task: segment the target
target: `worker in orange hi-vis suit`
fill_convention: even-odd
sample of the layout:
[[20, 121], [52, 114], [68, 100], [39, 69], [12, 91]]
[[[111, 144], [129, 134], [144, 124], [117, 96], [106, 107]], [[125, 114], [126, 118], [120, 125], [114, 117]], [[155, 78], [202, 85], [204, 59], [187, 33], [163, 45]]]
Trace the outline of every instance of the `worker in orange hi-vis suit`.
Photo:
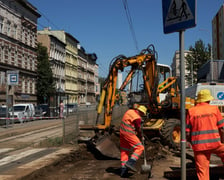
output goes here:
[[210, 101], [214, 99], [211, 95], [209, 89], [204, 89], [200, 91], [199, 90], [196, 101], [197, 105], [189, 109], [187, 114], [186, 121], [186, 131], [187, 141], [191, 142], [192, 148], [194, 152], [194, 156], [197, 174], [199, 180], [209, 180], [209, 166], [211, 154], [215, 154], [221, 158], [222, 162], [224, 162], [224, 145], [221, 140], [223, 139], [224, 131], [224, 120], [217, 106], [208, 104]]
[[[121, 177], [125, 177], [127, 174], [129, 169], [130, 170], [135, 172], [137, 171], [135, 167], [136, 161], [138, 160], [142, 153], [144, 149], [144, 147], [141, 142], [139, 138], [142, 136], [141, 131], [142, 116], [146, 116], [147, 109], [145, 106], [141, 105], [134, 109], [130, 109], [124, 114], [120, 127], [120, 141], [121, 161]], [[131, 150], [133, 152], [130, 157], [130, 160], [129, 158], [129, 154]]]

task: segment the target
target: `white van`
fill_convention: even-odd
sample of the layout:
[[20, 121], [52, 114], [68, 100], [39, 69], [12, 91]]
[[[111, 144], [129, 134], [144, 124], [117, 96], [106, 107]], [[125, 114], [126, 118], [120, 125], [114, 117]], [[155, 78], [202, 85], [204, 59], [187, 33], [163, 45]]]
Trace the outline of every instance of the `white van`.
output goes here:
[[215, 83], [198, 83], [190, 87], [185, 89], [186, 96], [193, 98], [196, 98], [198, 92], [203, 89], [207, 89], [210, 90], [211, 94], [214, 98], [214, 100], [212, 100], [211, 99], [210, 104], [218, 106], [221, 113], [224, 118], [224, 83], [217, 83], [213, 82]]
[[18, 120], [22, 123], [24, 121], [29, 121], [30, 119], [30, 117], [34, 117], [35, 113], [35, 109], [33, 104], [14, 104], [12, 109], [10, 111], [10, 117], [13, 117], [14, 114], [14, 118], [18, 118]]

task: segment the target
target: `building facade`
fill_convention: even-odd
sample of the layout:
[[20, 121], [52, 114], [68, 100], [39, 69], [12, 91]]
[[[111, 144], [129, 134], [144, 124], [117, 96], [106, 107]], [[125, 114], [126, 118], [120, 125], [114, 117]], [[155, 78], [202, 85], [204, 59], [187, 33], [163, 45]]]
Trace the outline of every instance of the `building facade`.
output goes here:
[[37, 36], [38, 42], [42, 44], [43, 46], [47, 47], [47, 50], [49, 58], [50, 65], [52, 70], [55, 83], [56, 87], [55, 86], [56, 90], [55, 98], [52, 100], [50, 100], [54, 102], [51, 102], [52, 105], [57, 106], [59, 105], [61, 100], [65, 100], [66, 99], [65, 92], [65, 48], [66, 44], [62, 41], [50, 33], [49, 32], [48, 30], [43, 30], [45, 31], [38, 31], [38, 35]]
[[[97, 57], [94, 53], [90, 54], [85, 52], [84, 48], [79, 48], [79, 41], [70, 34], [63, 31], [52, 31], [47, 28], [37, 32], [37, 20], [40, 16], [35, 7], [26, 0], [0, 0], [0, 104], [31, 103], [36, 104], [37, 102], [36, 90], [37, 72], [37, 59], [36, 48], [39, 41], [43, 46], [47, 47], [49, 59], [56, 85], [56, 97], [54, 100], [55, 105], [59, 104], [59, 100], [64, 100], [65, 103], [95, 103], [97, 93], [99, 96], [100, 89], [98, 79], [98, 66], [96, 62]], [[8, 84], [7, 79], [9, 71], [18, 73], [18, 82], [16, 85]]]
[[95, 54], [90, 54], [86, 53], [84, 48], [79, 46], [78, 51], [78, 103], [80, 104], [91, 103], [95, 103], [96, 101], [96, 93], [95, 95], [96, 90], [95, 88], [96, 88], [95, 82], [96, 82], [95, 78], [98, 76], [98, 73], [96, 74], [97, 76], [95, 76], [96, 68], [95, 70], [96, 64], [96, 60], [97, 58]]
[[[36, 97], [37, 61], [36, 47], [37, 41], [37, 20], [40, 16], [35, 7], [25, 0], [16, 0], [12, 1], [6, 0], [0, 0], [0, 74], [1, 76], [0, 81], [0, 104], [6, 104], [6, 94], [8, 91], [8, 104], [21, 103], [31, 103], [36, 104]], [[6, 81], [8, 71], [18, 71], [18, 84], [11, 87], [7, 90], [6, 86], [10, 83]]]
[[95, 80], [95, 91], [96, 101], [98, 101], [100, 94], [101, 86], [100, 88], [99, 75], [99, 65], [97, 64], [94, 65], [95, 73], [94, 72]]
[[[172, 71], [172, 76], [179, 78], [180, 78], [180, 51], [176, 51], [174, 55], [173, 60], [171, 65]], [[189, 55], [190, 51], [186, 50], [184, 52], [184, 57], [188, 56], [187, 55], [188, 53]], [[192, 85], [191, 83], [187, 83], [186, 79], [185, 82], [185, 87], [191, 86]], [[189, 74], [190, 72], [187, 71], [185, 67], [185, 75]], [[185, 65], [186, 67], [186, 63], [185, 61]]]
[[213, 53], [213, 59], [224, 59], [224, 4], [223, 4], [215, 16], [212, 21], [212, 35]]
[[77, 103], [78, 101], [78, 47], [79, 41], [72, 36], [72, 35], [68, 33], [64, 33], [66, 34], [66, 53], [65, 72], [65, 79], [66, 77], [65, 84], [65, 91], [67, 95], [68, 99], [68, 102], [66, 103]]
[[[62, 78], [60, 82], [62, 88], [63, 96], [61, 97], [64, 103], [76, 103], [80, 104], [91, 103], [96, 103], [96, 83], [98, 87], [99, 85], [97, 84], [98, 72], [98, 67], [96, 63], [97, 58], [95, 54], [89, 54], [85, 52], [84, 48], [79, 45], [79, 41], [70, 34], [64, 31], [56, 30], [51, 30], [48, 28], [43, 29], [45, 30], [38, 31], [38, 41], [41, 42], [46, 41], [47, 37], [43, 37], [41, 41], [40, 34], [54, 37], [60, 41], [65, 44], [65, 56], [64, 65], [59, 68], [61, 72], [65, 72], [63, 76], [58, 76]], [[57, 51], [52, 51], [53, 54]], [[54, 66], [52, 70], [55, 71]]]

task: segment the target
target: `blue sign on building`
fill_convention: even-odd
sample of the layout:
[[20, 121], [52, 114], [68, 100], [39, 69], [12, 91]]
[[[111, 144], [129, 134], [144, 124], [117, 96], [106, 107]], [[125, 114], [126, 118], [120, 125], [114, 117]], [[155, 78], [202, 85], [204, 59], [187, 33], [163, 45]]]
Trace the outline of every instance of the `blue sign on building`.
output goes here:
[[189, 28], [196, 26], [196, 17], [195, 19], [196, 13], [196, 0], [162, 0], [163, 19], [164, 33], [170, 33], [175, 32]]
[[224, 92], [218, 92], [217, 94], [217, 98], [220, 100], [224, 100]]

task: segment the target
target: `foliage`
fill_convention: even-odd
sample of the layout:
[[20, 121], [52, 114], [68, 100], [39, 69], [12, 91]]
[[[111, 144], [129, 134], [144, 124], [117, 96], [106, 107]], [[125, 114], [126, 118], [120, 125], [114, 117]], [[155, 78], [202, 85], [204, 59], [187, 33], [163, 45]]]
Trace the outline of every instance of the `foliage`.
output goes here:
[[190, 53], [185, 57], [186, 61], [186, 70], [190, 73], [186, 74], [186, 79], [188, 84], [193, 84], [197, 82], [197, 73], [200, 67], [204, 64], [209, 60], [211, 59], [211, 46], [209, 43], [206, 47], [204, 43], [200, 38], [198, 41], [196, 41], [194, 46], [190, 46], [189, 49]]
[[49, 97], [53, 94], [55, 93], [55, 82], [54, 82], [52, 70], [51, 70], [48, 56], [46, 47], [42, 46], [42, 44], [38, 43], [37, 48], [37, 99], [38, 103], [45, 103], [45, 99], [43, 98], [47, 98], [48, 101], [49, 99]]

